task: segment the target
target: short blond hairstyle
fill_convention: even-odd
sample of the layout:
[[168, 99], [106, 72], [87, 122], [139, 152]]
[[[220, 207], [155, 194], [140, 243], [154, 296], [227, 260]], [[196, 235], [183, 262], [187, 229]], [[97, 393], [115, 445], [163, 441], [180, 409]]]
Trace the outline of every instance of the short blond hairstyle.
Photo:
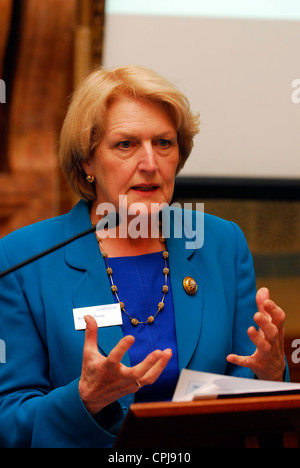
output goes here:
[[174, 85], [152, 70], [138, 66], [126, 66], [109, 70], [102, 68], [97, 68], [90, 73], [74, 93], [61, 132], [59, 154], [62, 169], [71, 187], [78, 196], [87, 201], [94, 201], [96, 197], [95, 186], [87, 182], [85, 173], [82, 167], [82, 162], [87, 162], [93, 155], [95, 149], [100, 143], [106, 128], [106, 118], [110, 105], [121, 97], [127, 97], [146, 100], [152, 103], [159, 103], [165, 107], [173, 122], [177, 131], [180, 158], [177, 169], [177, 173], [181, 170], [192, 150], [194, 137], [199, 131], [199, 115], [191, 112], [188, 100]]

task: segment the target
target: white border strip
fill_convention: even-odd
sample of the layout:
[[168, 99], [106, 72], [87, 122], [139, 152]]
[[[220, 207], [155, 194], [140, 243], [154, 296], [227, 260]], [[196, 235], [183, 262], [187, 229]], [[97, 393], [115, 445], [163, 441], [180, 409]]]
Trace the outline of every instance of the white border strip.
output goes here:
[[300, 4], [299, 0], [211, 0], [150, 0], [106, 0], [106, 14], [143, 15], [164, 16], [201, 17], [215, 17], [232, 18], [255, 19], [288, 20], [300, 21]]

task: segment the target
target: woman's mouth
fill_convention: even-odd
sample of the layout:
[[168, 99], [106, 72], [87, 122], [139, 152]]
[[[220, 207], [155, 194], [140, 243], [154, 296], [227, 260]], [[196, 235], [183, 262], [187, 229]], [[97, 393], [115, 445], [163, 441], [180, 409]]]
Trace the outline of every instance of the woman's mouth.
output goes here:
[[149, 192], [154, 191], [158, 189], [158, 185], [154, 184], [153, 185], [147, 184], [141, 184], [132, 187], [132, 190], [145, 192]]

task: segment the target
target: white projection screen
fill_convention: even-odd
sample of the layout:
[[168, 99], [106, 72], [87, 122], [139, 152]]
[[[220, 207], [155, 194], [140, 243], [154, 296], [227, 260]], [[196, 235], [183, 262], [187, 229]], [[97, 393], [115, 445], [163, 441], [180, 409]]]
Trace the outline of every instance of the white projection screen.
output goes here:
[[175, 83], [189, 98], [193, 111], [200, 113], [201, 131], [195, 142], [195, 147], [181, 174], [185, 176], [212, 177], [231, 177], [299, 179], [300, 172], [300, 0], [106, 0], [105, 44], [103, 65], [110, 68], [123, 65], [138, 64], [154, 69]]

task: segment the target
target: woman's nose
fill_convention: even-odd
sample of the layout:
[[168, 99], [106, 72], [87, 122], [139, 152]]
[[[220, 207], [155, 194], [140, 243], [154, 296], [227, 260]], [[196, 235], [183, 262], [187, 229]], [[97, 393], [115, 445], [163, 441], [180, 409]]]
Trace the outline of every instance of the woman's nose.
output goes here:
[[140, 157], [139, 164], [138, 166], [139, 170], [147, 172], [153, 172], [158, 169], [156, 158], [156, 154], [152, 144], [146, 144], [141, 146], [140, 153]]

